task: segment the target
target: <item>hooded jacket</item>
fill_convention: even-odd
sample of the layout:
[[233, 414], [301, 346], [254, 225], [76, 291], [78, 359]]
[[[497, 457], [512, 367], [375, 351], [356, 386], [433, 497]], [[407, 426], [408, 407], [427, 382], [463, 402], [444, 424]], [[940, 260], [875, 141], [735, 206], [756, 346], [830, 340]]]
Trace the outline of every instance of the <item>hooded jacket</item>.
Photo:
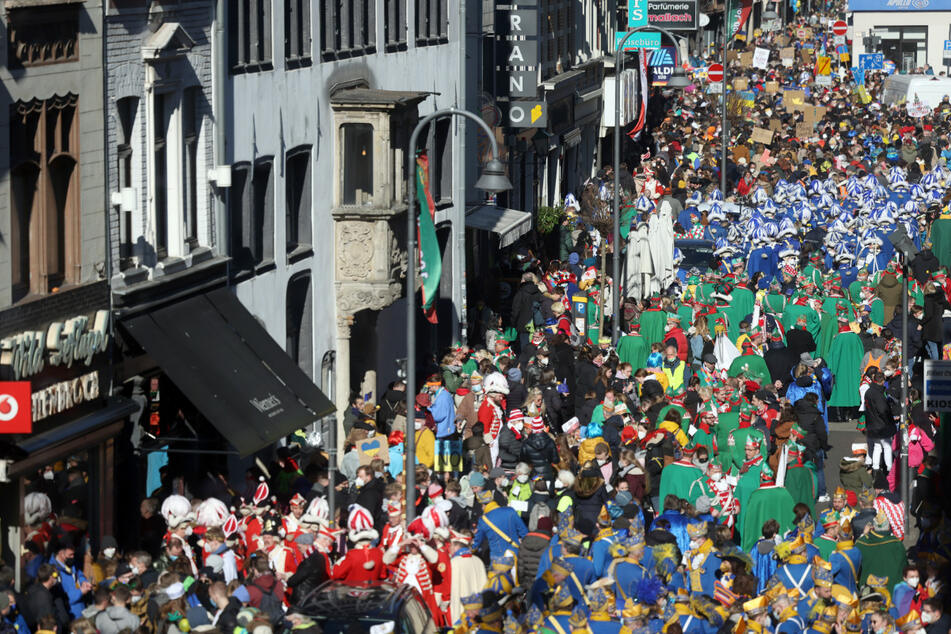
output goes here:
[[109, 606], [98, 614], [95, 619], [95, 624], [96, 628], [100, 634], [117, 634], [123, 630], [128, 629], [132, 631], [136, 631], [140, 624], [139, 618], [133, 614], [124, 606]]
[[894, 274], [882, 274], [876, 290], [878, 295], [882, 300], [884, 305], [884, 321], [886, 324], [890, 322], [894, 316], [896, 310], [901, 304], [901, 299], [902, 285]]

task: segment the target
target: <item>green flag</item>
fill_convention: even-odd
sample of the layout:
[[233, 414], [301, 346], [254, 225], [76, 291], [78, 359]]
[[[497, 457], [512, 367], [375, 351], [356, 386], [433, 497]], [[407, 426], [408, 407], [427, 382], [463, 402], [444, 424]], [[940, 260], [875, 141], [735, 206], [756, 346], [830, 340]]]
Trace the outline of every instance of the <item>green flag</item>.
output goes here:
[[752, 10], [752, 0], [727, 0], [727, 12], [729, 28], [729, 39], [732, 39], [746, 23]]
[[420, 206], [420, 211], [417, 224], [418, 230], [418, 275], [422, 282], [422, 306], [427, 320], [433, 323], [438, 323], [435, 308], [435, 299], [441, 275], [441, 256], [434, 223], [435, 207], [429, 185], [429, 161], [424, 151], [417, 154], [417, 171], [416, 178], [417, 196]]

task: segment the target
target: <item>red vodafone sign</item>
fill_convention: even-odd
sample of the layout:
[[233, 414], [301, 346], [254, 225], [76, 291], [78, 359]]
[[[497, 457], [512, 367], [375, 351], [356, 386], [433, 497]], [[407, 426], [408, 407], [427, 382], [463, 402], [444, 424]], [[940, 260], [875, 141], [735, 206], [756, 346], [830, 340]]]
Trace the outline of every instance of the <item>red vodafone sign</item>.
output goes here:
[[708, 80], [711, 82], [722, 82], [724, 75], [724, 70], [722, 65], [718, 63], [715, 63], [710, 65], [707, 72]]
[[842, 36], [846, 35], [848, 27], [847, 22], [840, 20], [834, 23], [832, 27], [833, 34], [837, 36]]
[[0, 382], [0, 434], [20, 434], [32, 432], [32, 409], [31, 386], [30, 381], [20, 381], [16, 382]]

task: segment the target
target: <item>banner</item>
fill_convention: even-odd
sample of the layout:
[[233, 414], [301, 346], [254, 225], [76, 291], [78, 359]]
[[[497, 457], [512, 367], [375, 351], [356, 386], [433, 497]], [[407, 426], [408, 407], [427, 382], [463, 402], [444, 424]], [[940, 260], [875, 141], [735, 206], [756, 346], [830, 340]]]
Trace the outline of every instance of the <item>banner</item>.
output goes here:
[[648, 103], [648, 97], [650, 89], [647, 70], [648, 62], [648, 56], [646, 51], [641, 51], [639, 56], [640, 78], [640, 84], [641, 104], [637, 121], [628, 135], [633, 140], [637, 140], [645, 125], [646, 121], [646, 114]]
[[728, 0], [727, 6], [727, 10], [730, 38], [732, 39], [746, 23], [752, 10], [752, 0]]
[[418, 275], [422, 282], [422, 306], [427, 320], [432, 323], [438, 323], [435, 308], [435, 299], [441, 276], [441, 256], [434, 224], [435, 207], [429, 184], [429, 162], [425, 152], [420, 152], [417, 156], [417, 172], [416, 185], [420, 211], [418, 219]]

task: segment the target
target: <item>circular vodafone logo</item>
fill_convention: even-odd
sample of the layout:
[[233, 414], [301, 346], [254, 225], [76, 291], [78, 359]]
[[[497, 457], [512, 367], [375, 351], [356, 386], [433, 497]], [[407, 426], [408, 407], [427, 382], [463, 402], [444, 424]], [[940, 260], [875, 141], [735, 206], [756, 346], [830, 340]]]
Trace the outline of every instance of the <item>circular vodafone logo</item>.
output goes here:
[[15, 397], [9, 394], [0, 394], [0, 422], [8, 422], [16, 418], [19, 410], [19, 406]]

